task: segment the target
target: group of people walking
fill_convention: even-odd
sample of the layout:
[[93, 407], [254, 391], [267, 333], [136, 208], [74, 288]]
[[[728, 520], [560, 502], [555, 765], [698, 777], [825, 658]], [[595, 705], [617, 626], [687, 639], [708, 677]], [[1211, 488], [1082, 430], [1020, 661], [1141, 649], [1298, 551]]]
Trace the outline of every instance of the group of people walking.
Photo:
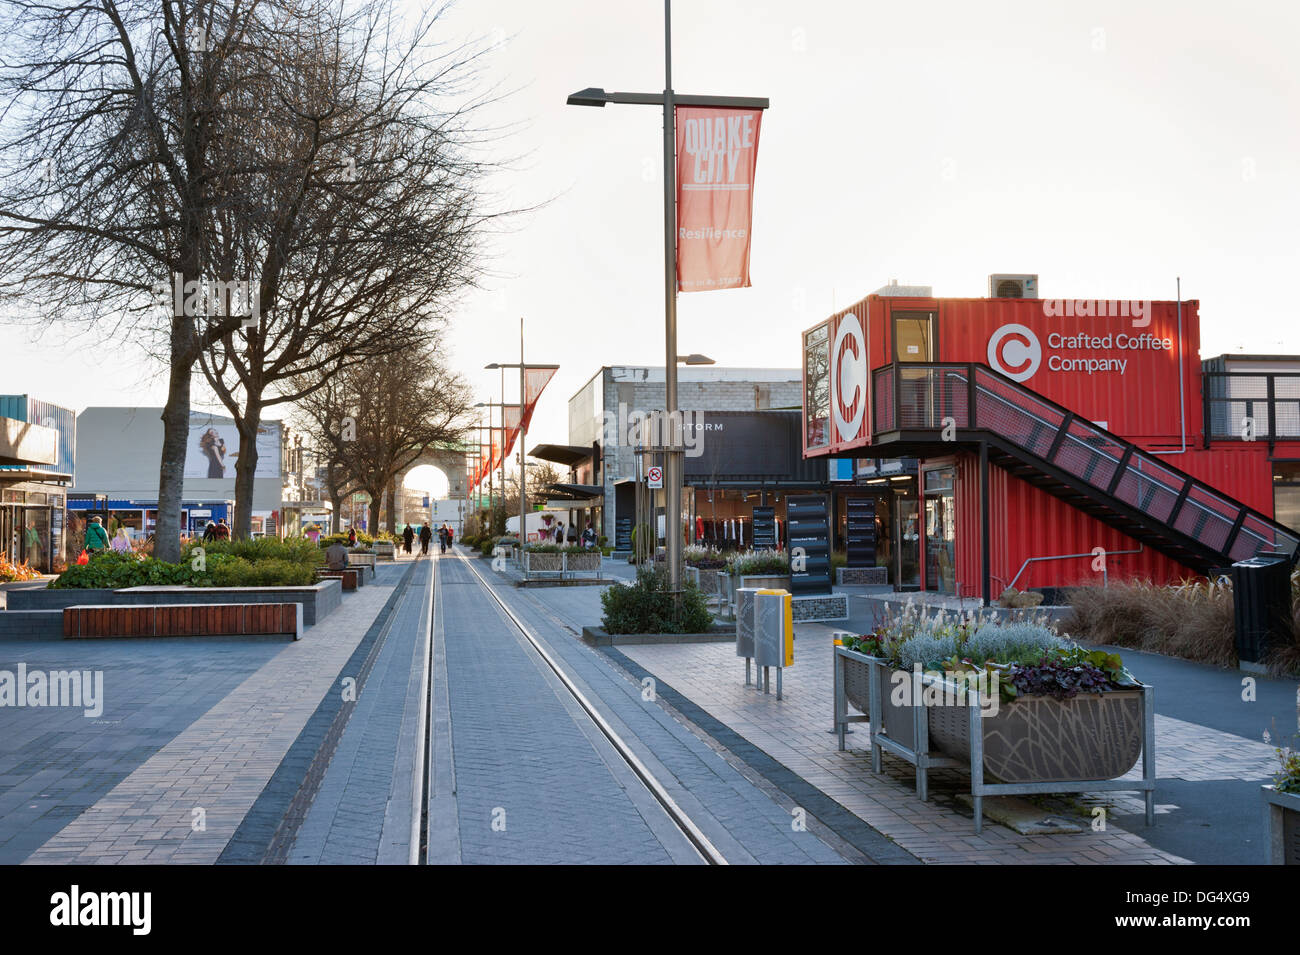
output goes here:
[[[402, 535], [404, 552], [410, 555], [413, 551], [413, 545], [418, 536], [420, 544], [420, 555], [427, 555], [434, 532], [427, 521], [419, 528], [418, 534], [413, 525], [407, 524]], [[440, 545], [440, 553], [445, 553], [454, 541], [454, 532], [449, 523], [445, 523], [436, 530]]]

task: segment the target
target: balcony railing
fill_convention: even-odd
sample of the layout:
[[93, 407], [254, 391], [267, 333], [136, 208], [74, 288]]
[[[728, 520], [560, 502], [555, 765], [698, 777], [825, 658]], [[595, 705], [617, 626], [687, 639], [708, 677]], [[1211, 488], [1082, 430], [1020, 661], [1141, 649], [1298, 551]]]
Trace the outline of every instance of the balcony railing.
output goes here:
[[1204, 372], [1203, 377], [1204, 430], [1211, 440], [1300, 440], [1300, 373], [1266, 373]]
[[1096, 496], [1117, 501], [1149, 522], [1164, 525], [1232, 562], [1265, 551], [1295, 552], [1300, 545], [1299, 535], [1044, 397], [977, 363], [903, 363], [880, 367], [873, 372], [874, 430], [878, 439], [890, 432], [938, 432], [941, 439], [945, 429], [978, 430], [1019, 450], [1022, 455], [1087, 485]]

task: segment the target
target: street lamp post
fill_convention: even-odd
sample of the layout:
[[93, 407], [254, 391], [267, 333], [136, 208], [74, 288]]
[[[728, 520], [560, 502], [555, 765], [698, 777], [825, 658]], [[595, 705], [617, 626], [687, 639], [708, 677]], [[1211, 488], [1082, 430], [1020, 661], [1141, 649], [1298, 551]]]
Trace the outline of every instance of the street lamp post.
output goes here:
[[[519, 448], [519, 545], [521, 554], [526, 548], [527, 541], [526, 522], [526, 459], [525, 444], [526, 440], [527, 402], [525, 375], [526, 369], [558, 369], [559, 365], [547, 364], [525, 364], [524, 356], [523, 317], [520, 321], [520, 363], [492, 363], [485, 366], [485, 370], [502, 369], [502, 380], [504, 389], [504, 369], [517, 367], [519, 371], [519, 395], [520, 415], [518, 444]], [[503, 461], [503, 501], [504, 499], [504, 459]], [[503, 460], [505, 438], [503, 433]]]
[[567, 105], [604, 107], [607, 103], [662, 106], [663, 111], [665, 344], [665, 415], [671, 423], [671, 438], [665, 449], [666, 556], [671, 590], [681, 589], [682, 526], [681, 519], [682, 472], [680, 421], [677, 405], [677, 363], [676, 316], [677, 266], [676, 257], [675, 106], [690, 106], [747, 109], [766, 109], [770, 105], [767, 98], [690, 95], [676, 95], [672, 88], [671, 59], [671, 0], [664, 0], [665, 62], [665, 88], [661, 94], [608, 92], [601, 88], [588, 88], [568, 96]]

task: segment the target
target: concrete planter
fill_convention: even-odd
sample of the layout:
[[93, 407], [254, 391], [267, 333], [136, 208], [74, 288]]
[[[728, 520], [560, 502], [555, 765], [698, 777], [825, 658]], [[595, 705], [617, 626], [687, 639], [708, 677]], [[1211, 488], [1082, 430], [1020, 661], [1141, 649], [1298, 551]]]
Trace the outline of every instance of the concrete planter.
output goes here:
[[374, 552], [378, 559], [391, 561], [396, 559], [396, 546], [394, 542], [390, 541], [376, 541], [373, 546]]
[[582, 640], [590, 646], [607, 646], [659, 644], [706, 643], [732, 642], [735, 637], [734, 631], [729, 628], [717, 628], [707, 633], [681, 634], [623, 634], [611, 635], [602, 629], [593, 627], [583, 627]]
[[1300, 865], [1300, 794], [1279, 792], [1270, 784], [1261, 789], [1264, 805], [1267, 855], [1267, 863], [1274, 865]]
[[100, 589], [39, 589], [9, 592], [9, 610], [61, 610], [74, 606], [98, 606], [255, 603], [278, 603], [297, 602], [303, 605], [304, 625], [312, 626], [342, 604], [342, 589], [340, 579], [328, 579], [309, 586], [228, 588], [172, 586], [143, 586], [118, 590]]

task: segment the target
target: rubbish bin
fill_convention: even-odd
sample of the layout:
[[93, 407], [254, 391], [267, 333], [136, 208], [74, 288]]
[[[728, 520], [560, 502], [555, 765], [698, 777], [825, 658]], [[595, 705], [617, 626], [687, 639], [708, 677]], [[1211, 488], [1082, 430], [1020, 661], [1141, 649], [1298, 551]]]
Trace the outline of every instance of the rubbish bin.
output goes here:
[[1241, 663], [1260, 663], [1272, 648], [1282, 644], [1288, 635], [1291, 612], [1291, 557], [1283, 554], [1263, 554], [1233, 563], [1234, 615], [1236, 650]]

